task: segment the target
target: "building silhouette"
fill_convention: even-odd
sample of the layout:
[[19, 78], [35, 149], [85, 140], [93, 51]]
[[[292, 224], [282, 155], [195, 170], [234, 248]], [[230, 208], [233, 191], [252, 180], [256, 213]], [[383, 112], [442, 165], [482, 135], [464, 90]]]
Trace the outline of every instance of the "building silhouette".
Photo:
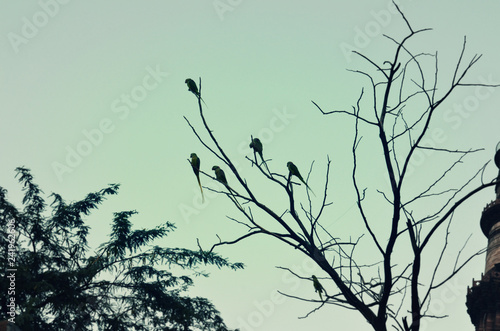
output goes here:
[[[487, 253], [484, 273], [479, 281], [473, 280], [473, 286], [468, 288], [467, 299], [466, 303], [471, 320], [475, 326], [477, 331], [500, 331], [500, 181], [500, 171], [497, 179], [497, 183], [495, 187], [496, 199], [487, 205], [483, 211], [480, 222], [480, 225], [483, 233], [488, 239]], [[496, 147], [495, 163], [500, 170], [500, 143]]]

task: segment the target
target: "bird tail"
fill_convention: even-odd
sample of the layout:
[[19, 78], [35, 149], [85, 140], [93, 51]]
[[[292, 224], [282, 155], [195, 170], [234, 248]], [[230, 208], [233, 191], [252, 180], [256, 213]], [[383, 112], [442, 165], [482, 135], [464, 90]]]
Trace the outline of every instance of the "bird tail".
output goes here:
[[201, 96], [201, 95], [198, 94], [198, 98], [202, 101], [205, 106], [207, 106], [205, 102]]
[[205, 202], [204, 197], [204, 196], [200, 180], [199, 175], [197, 175], [197, 178], [199, 185], [202, 197], [202, 203], [203, 203]]
[[306, 187], [306, 189], [307, 189], [312, 192], [315, 197], [316, 197], [316, 194], [314, 192], [309, 186], [303, 179], [299, 177], [299, 178]]
[[233, 190], [228, 184], [224, 184], [231, 195], [231, 200], [232, 200], [236, 203], [238, 208], [243, 211], [244, 210], [240, 203], [237, 201], [236, 197], [233, 192]]
[[307, 183], [305, 183], [306, 187], [310, 192], [311, 190], [311, 194], [312, 192], [315, 197], [316, 197], [316, 195], [312, 189], [311, 189]]
[[267, 165], [267, 164], [264, 159], [262, 154], [260, 154], [261, 159], [266, 168], [269, 173], [270, 175], [271, 173]]

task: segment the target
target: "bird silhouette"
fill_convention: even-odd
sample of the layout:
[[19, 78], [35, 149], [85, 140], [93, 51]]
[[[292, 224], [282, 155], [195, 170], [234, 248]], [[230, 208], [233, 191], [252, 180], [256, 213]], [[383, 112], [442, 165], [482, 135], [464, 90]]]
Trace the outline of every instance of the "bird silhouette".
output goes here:
[[304, 180], [299, 171], [297, 167], [290, 161], [287, 164], [287, 166], [289, 170], [290, 177], [292, 176], [296, 176], [306, 187], [308, 189], [315, 195], [315, 194], [313, 191]]
[[249, 147], [253, 149], [255, 153], [259, 154], [259, 155], [267, 170], [270, 174], [270, 171], [263, 157], [263, 146], [259, 138], [253, 138], [252, 142], [250, 143]]
[[322, 293], [324, 290], [323, 286], [321, 284], [315, 275], [312, 275], [313, 285], [316, 293], [317, 292], [319, 294], [321, 301], [323, 301], [322, 297]]
[[197, 155], [196, 153], [191, 153], [190, 158], [191, 156], [191, 160], [190, 162], [193, 170], [196, 176], [200, 189], [202, 197], [202, 203], [204, 203], [204, 197], [203, 190], [201, 184], [199, 175], [200, 169], [200, 160]]

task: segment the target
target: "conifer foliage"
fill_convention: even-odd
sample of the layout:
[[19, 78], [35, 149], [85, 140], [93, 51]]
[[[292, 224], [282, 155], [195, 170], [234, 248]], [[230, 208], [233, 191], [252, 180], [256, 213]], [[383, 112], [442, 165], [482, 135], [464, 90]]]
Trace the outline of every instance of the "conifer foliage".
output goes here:
[[[91, 229], [85, 222], [85, 218], [109, 196], [117, 194], [120, 185], [113, 184], [99, 191], [87, 194], [83, 200], [67, 203], [59, 194], [49, 194], [50, 204], [42, 197], [44, 193], [34, 181], [30, 169], [16, 168], [16, 176], [23, 187], [24, 196], [22, 202], [23, 208], [19, 209], [7, 200], [7, 190], [0, 186], [0, 260], [5, 269], [15, 270], [15, 300], [16, 312], [15, 323], [24, 330], [228, 330], [219, 313], [211, 302], [205, 298], [185, 296], [185, 291], [194, 284], [190, 275], [208, 275], [198, 268], [208, 265], [238, 269], [244, 268], [241, 263], [231, 263], [226, 259], [214, 253], [153, 245], [154, 240], [164, 238], [175, 229], [174, 224], [167, 222], [152, 229], [134, 230], [130, 219], [137, 211], [124, 211], [115, 213], [109, 240], [99, 246], [97, 252], [91, 251], [87, 241]], [[1, 319], [9, 319], [8, 308], [3, 303], [7, 302], [9, 282], [2, 281], [0, 287], [0, 299], [2, 303]], [[173, 275], [173, 270], [184, 270], [188, 275]]]

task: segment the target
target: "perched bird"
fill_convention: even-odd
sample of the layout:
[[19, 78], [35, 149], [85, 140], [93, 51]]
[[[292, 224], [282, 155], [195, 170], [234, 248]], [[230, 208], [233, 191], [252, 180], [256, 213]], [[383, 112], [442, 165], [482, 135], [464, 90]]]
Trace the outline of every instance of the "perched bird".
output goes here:
[[218, 166], [213, 166], [212, 169], [215, 173], [216, 179], [224, 185], [229, 189], [228, 184], [226, 179], [225, 174], [222, 169]]
[[204, 203], [204, 196], [201, 184], [199, 175], [200, 169], [200, 159], [198, 158], [196, 153], [191, 153], [190, 158], [191, 156], [191, 160], [190, 162], [193, 170], [196, 176], [200, 189], [202, 197], [202, 203]]
[[190, 91], [198, 97], [199, 97], [199, 92], [196, 84], [195, 81], [189, 78], [185, 80], [186, 85], [187, 84], [189, 92]]
[[304, 180], [299, 171], [297, 167], [290, 161], [287, 164], [287, 166], [289, 170], [290, 177], [294, 175], [295, 176], [305, 185], [307, 189], [308, 189], [315, 195], [313, 191], [312, 190]]
[[253, 139], [249, 146], [251, 148], [254, 150], [254, 153], [258, 153], [268, 172], [270, 172], [265, 161], [263, 157], [263, 146], [259, 138], [253, 138]]
[[322, 297], [322, 293], [324, 290], [323, 286], [321, 284], [315, 275], [312, 275], [313, 285], [316, 293], [317, 291], [320, 297], [320, 300], [323, 301]]
[[229, 186], [227, 182], [225, 174], [222, 169], [218, 166], [213, 166], [212, 169], [215, 172], [216, 180], [223, 184], [227, 189], [229, 192], [233, 200], [233, 202], [235, 202], [239, 209], [243, 210], [242, 206], [240, 204], [237, 200], [235, 194], [234, 196], [233, 190]]
[[196, 95], [196, 97], [200, 99], [206, 106], [206, 104], [200, 94], [197, 86], [194, 80], [187, 78], [185, 81], [188, 87], [188, 91], [189, 91]]

